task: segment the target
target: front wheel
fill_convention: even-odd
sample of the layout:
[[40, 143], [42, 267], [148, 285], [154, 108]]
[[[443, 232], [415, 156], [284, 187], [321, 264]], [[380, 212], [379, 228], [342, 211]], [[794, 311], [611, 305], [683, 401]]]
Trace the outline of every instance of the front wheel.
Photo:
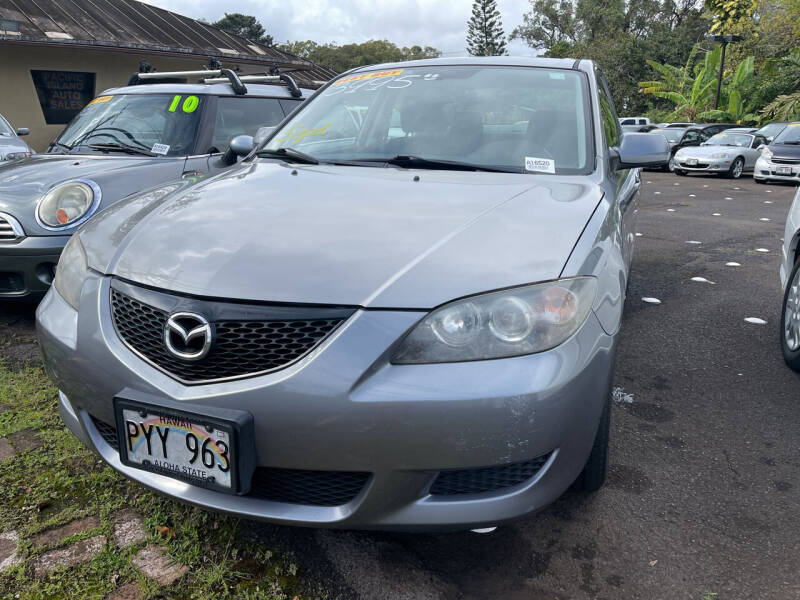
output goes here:
[[781, 346], [786, 364], [795, 371], [800, 371], [800, 259], [795, 263], [788, 280], [788, 284], [784, 294], [781, 318]]
[[611, 392], [609, 392], [595, 437], [592, 449], [588, 459], [576, 482], [577, 489], [587, 493], [595, 492], [602, 487], [606, 479], [607, 471], [610, 430], [611, 402]]
[[674, 172], [676, 167], [675, 159], [674, 156], [670, 157], [670, 158], [666, 168], [667, 171]]
[[728, 177], [732, 179], [736, 179], [740, 178], [743, 172], [744, 165], [744, 161], [740, 156], [734, 160], [727, 174]]

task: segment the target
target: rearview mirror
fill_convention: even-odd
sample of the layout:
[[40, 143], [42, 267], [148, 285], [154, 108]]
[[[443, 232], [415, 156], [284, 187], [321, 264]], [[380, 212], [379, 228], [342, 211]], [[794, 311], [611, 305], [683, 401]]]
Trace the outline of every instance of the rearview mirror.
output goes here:
[[274, 127], [260, 127], [257, 131], [253, 139], [254, 148], [260, 147], [271, 135], [276, 128]]
[[28, 128], [18, 128], [16, 132], [17, 137], [18, 136], [26, 136], [30, 134], [30, 129]]
[[611, 149], [611, 161], [613, 170], [618, 170], [642, 167], [656, 167], [666, 165], [669, 161], [671, 154], [669, 143], [665, 136], [642, 133], [629, 133], [622, 136], [619, 146]]

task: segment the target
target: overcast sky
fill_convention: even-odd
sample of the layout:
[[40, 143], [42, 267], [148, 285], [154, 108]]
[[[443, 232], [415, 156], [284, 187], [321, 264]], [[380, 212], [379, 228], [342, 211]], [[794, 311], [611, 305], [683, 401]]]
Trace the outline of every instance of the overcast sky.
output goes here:
[[[143, 0], [149, 3], [183, 15], [215, 21], [224, 16], [225, 12], [236, 12], [255, 15], [277, 42], [310, 39], [320, 43], [331, 42], [342, 44], [377, 39], [387, 39], [401, 46], [430, 45], [439, 48], [444, 54], [456, 56], [465, 54], [466, 25], [471, 13], [472, 0], [225, 0]], [[506, 34], [522, 22], [522, 14], [529, 9], [529, 0], [497, 0]], [[517, 40], [508, 47], [511, 55], [534, 55], [535, 51]]]

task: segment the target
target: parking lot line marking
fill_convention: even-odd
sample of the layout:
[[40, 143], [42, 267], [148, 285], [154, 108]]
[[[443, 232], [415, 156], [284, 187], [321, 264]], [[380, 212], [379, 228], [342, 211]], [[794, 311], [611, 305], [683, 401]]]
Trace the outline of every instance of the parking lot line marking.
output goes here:
[[754, 317], [746, 317], [744, 320], [749, 323], [754, 324], [764, 325], [767, 324], [767, 321], [760, 318]]
[[642, 297], [642, 301], [651, 304], [661, 304], [661, 302], [659, 299], [652, 297]]
[[694, 194], [689, 194], [690, 199], [691, 198], [696, 197], [696, 195]]
[[708, 283], [712, 285], [716, 285], [716, 283], [707, 279], [703, 277], [697, 277], [693, 277], [692, 276], [691, 281], [697, 282]]
[[725, 197], [725, 200], [731, 200], [734, 198], [730, 197]]
[[724, 265], [730, 267], [740, 267], [741, 265], [740, 263], [736, 262], [728, 262]]
[[666, 212], [675, 212], [675, 209], [670, 208], [666, 210], [668, 211]]
[[771, 204], [774, 202], [767, 200], [763, 202], [766, 204]]
[[703, 244], [701, 243], [703, 242], [694, 240], [690, 240], [685, 242], [688, 244], [691, 244], [696, 245]]
[[763, 218], [763, 217], [758, 220], [766, 222], [771, 220], [768, 218]]
[[759, 252], [764, 253], [768, 253], [769, 251], [769, 249], [763, 248], [757, 248], [756, 251]]
[[712, 216], [721, 216], [721, 213], [713, 213]]

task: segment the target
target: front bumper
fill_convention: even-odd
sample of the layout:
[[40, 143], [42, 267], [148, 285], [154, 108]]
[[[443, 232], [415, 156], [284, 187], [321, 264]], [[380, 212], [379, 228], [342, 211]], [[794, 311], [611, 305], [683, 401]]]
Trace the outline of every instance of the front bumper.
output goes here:
[[[117, 471], [159, 492], [190, 503], [236, 515], [287, 524], [370, 529], [463, 529], [495, 524], [539, 510], [560, 496], [581, 472], [590, 451], [611, 382], [614, 338], [605, 334], [593, 313], [572, 338], [554, 350], [536, 355], [499, 360], [433, 365], [393, 365], [388, 362], [391, 347], [424, 314], [406, 311], [358, 311], [305, 358], [280, 371], [247, 379], [186, 387], [145, 362], [123, 345], [114, 330], [108, 301], [110, 280], [91, 274], [84, 287], [79, 316], [52, 289], [37, 310], [37, 327], [46, 368], [60, 389], [61, 414], [70, 430]], [[265, 500], [251, 495], [231, 496], [121, 465], [117, 451], [105, 440], [96, 422], [114, 423], [112, 399], [119, 394], [154, 402], [164, 398], [194, 407], [221, 406], [251, 412], [256, 425], [256, 462], [259, 467], [307, 471], [368, 472], [370, 478], [354, 499], [334, 507]], [[528, 481], [482, 494], [440, 495], [429, 493], [434, 480], [443, 470], [467, 470], [520, 463], [546, 455], [546, 463]]]
[[0, 242], [0, 299], [26, 298], [37, 295], [41, 296], [48, 290], [52, 282], [59, 257], [70, 236], [45, 236], [27, 237], [15, 242]]
[[688, 155], [679, 156], [675, 157], [676, 168], [690, 172], [699, 172], [724, 173], [729, 170], [732, 162], [732, 158], [721, 158], [699, 157]]
[[[788, 181], [796, 183], [800, 183], [800, 164], [776, 164], [760, 155], [756, 162], [754, 173], [754, 178], [762, 180]], [[778, 173], [778, 169], [790, 169], [792, 173]]]

